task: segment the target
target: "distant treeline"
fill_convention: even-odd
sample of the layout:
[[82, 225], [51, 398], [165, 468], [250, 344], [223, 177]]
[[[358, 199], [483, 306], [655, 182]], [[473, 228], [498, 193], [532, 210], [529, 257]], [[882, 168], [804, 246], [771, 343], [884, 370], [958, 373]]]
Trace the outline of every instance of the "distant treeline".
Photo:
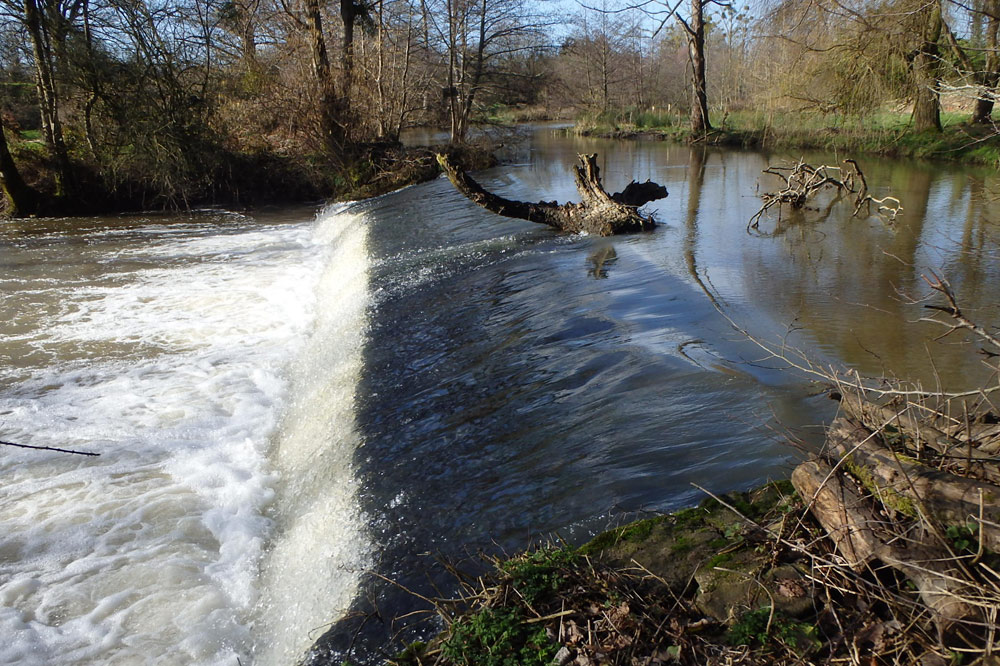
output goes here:
[[325, 196], [372, 169], [372, 147], [392, 144], [407, 125], [446, 126], [457, 144], [466, 140], [470, 126], [481, 121], [555, 117], [682, 118], [696, 134], [712, 130], [712, 121], [745, 110], [810, 110], [861, 118], [891, 109], [912, 111], [912, 131], [939, 131], [942, 95], [965, 101], [972, 122], [989, 123], [999, 68], [1000, 0], [762, 0], [751, 6], [705, 0], [660, 0], [619, 6], [608, 0], [574, 6], [524, 0], [339, 0], [0, 0], [0, 104], [4, 133], [0, 135], [0, 167], [11, 213], [185, 206], [203, 202]]

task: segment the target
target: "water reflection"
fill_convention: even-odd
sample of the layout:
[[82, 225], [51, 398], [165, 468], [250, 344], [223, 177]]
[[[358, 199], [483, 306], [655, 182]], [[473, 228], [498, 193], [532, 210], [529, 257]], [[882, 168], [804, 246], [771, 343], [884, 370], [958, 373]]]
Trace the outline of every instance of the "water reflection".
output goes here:
[[617, 252], [612, 244], [598, 246], [588, 257], [588, 276], [598, 279], [608, 279], [608, 268], [616, 262], [617, 258]]
[[[997, 281], [1000, 231], [998, 204], [987, 194], [1000, 186], [997, 175], [988, 170], [866, 158], [861, 162], [873, 197], [899, 197], [904, 208], [893, 224], [876, 215], [854, 217], [851, 198], [826, 192], [805, 210], [784, 210], [767, 218], [760, 234], [747, 235], [747, 222], [760, 206], [759, 192], [773, 190], [777, 183], [760, 172], [769, 165], [803, 159], [810, 163], [840, 164], [841, 156], [761, 154], [650, 142], [619, 142], [544, 132], [535, 133], [520, 157], [529, 162], [488, 172], [486, 181], [514, 198], [575, 200], [570, 169], [580, 153], [596, 152], [607, 189], [615, 190], [631, 180], [651, 179], [668, 187], [671, 197], [647, 206], [662, 224], [655, 233], [625, 243], [729, 308], [728, 313], [755, 333], [773, 338], [787, 336], [819, 360], [847, 365], [867, 374], [890, 374], [932, 385], [938, 381], [961, 387], [983, 380], [985, 370], [965, 348], [931, 342], [942, 331], [917, 321], [923, 312], [911, 302], [927, 293], [922, 276], [934, 271], [949, 278], [966, 307], [986, 324], [1000, 319], [993, 286]], [[937, 376], [928, 361], [932, 355], [938, 363]]]

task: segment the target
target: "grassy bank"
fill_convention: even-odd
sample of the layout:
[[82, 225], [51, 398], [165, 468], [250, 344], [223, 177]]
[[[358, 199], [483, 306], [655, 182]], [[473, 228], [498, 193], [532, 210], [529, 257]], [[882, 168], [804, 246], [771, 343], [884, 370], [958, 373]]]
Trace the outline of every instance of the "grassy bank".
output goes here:
[[[788, 482], [778, 482], [753, 491], [706, 499], [699, 506], [625, 525], [606, 532], [580, 548], [546, 546], [494, 561], [493, 576], [463, 582], [461, 599], [440, 602], [437, 610], [446, 628], [429, 643], [416, 643], [387, 663], [396, 666], [527, 666], [617, 664], [632, 666], [752, 664], [775, 666], [814, 664], [916, 664], [946, 666], [995, 664], [942, 640], [908, 580], [874, 567], [859, 572], [843, 565], [829, 539]], [[957, 539], [954, 547], [975, 550], [975, 544]]]
[[[886, 156], [946, 160], [1000, 166], [1000, 135], [993, 125], [969, 124], [967, 113], [942, 113], [943, 132], [913, 132], [910, 114], [893, 112], [878, 113], [862, 118], [851, 116], [802, 112], [739, 112], [711, 117], [715, 130], [702, 140], [715, 144], [764, 149], [820, 150], [848, 154], [874, 154]], [[585, 135], [628, 138], [644, 137], [678, 141], [693, 141], [687, 117], [671, 112], [627, 111], [579, 118], [576, 132]]]

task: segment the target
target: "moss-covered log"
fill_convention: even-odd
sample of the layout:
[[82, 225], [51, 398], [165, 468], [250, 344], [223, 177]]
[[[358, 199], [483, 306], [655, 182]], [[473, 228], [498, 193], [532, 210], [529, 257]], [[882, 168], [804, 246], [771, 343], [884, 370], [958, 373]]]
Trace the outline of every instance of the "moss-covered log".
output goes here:
[[942, 525], [957, 525], [978, 524], [983, 545], [991, 550], [1000, 551], [1000, 517], [1000, 487], [990, 483], [962, 477], [929, 467], [905, 455], [888, 450], [868, 429], [841, 417], [832, 424], [828, 437], [828, 445], [833, 456], [844, 459], [845, 467], [874, 495], [880, 498], [887, 507], [915, 518], [922, 517], [933, 519]]
[[912, 412], [916, 410], [877, 404], [868, 400], [859, 393], [841, 387], [840, 398], [841, 407], [847, 416], [873, 430], [879, 430], [888, 426], [899, 430], [912, 441], [912, 445], [917, 451], [923, 446], [928, 446], [939, 454], [958, 459], [966, 459], [972, 463], [977, 474], [994, 483], [1000, 482], [1000, 474], [994, 465], [976, 466], [977, 461], [995, 463], [995, 457], [990, 453], [968, 445], [968, 440], [964, 441], [941, 430], [927, 419], [918, 419]]
[[579, 156], [582, 165], [575, 167], [575, 184], [581, 196], [582, 203], [526, 202], [504, 198], [486, 190], [463, 170], [452, 163], [446, 155], [438, 154], [437, 161], [455, 187], [470, 200], [496, 214], [543, 224], [564, 231], [606, 236], [652, 229], [655, 225], [653, 218], [638, 213], [638, 207], [647, 203], [668, 196], [665, 187], [652, 182], [641, 183], [631, 182], [622, 193], [608, 194], [601, 183], [599, 168], [596, 163], [596, 154]]
[[959, 563], [942, 548], [912, 540], [906, 536], [889, 532], [886, 528], [886, 521], [877, 516], [873, 507], [823, 461], [807, 461], [793, 470], [792, 481], [797, 491], [826, 530], [840, 553], [851, 566], [860, 567], [875, 558], [900, 572], [914, 583], [923, 602], [932, 613], [939, 630], [943, 635], [954, 623], [973, 617], [977, 611], [965, 600], [967, 584], [962, 580]]

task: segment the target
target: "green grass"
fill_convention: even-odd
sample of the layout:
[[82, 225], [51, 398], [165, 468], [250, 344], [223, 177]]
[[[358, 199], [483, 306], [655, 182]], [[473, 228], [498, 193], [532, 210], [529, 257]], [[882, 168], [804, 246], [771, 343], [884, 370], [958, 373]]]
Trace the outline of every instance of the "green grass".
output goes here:
[[564, 580], [563, 573], [565, 569], [575, 566], [580, 556], [575, 551], [563, 549], [543, 548], [524, 553], [502, 563], [499, 567], [500, 571], [510, 577], [511, 583], [530, 606], [543, 601], [558, 589]]
[[794, 621], [778, 611], [772, 612], [771, 606], [748, 611], [727, 632], [726, 639], [732, 645], [747, 645], [765, 647], [776, 644], [783, 646], [802, 657], [822, 647], [816, 625]]
[[27, 140], [38, 140], [41, 138], [41, 134], [40, 130], [21, 130], [19, 134], [20, 134], [20, 138]]
[[549, 666], [558, 649], [557, 645], [548, 639], [544, 627], [528, 625], [518, 608], [486, 608], [470, 616], [465, 617], [452, 625], [448, 639], [442, 645], [442, 653], [451, 663], [466, 666]]
[[[943, 132], [914, 132], [910, 113], [883, 111], [862, 116], [832, 113], [748, 110], [712, 115], [713, 131], [708, 140], [713, 143], [780, 149], [820, 150], [847, 153], [865, 153], [889, 156], [952, 160], [1000, 166], [1000, 137], [995, 136], [992, 126], [970, 125], [968, 113], [946, 112], [941, 113]], [[640, 133], [658, 135], [666, 139], [683, 141], [692, 139], [687, 117], [661, 111], [627, 109], [580, 116], [577, 121], [577, 131], [582, 134], [623, 137]]]
[[616, 135], [648, 132], [661, 135], [667, 135], [681, 139], [688, 133], [686, 117], [674, 112], [655, 108], [645, 109], [628, 108], [623, 110], [614, 110], [586, 113], [576, 119], [577, 132], [582, 134], [605, 135]]

